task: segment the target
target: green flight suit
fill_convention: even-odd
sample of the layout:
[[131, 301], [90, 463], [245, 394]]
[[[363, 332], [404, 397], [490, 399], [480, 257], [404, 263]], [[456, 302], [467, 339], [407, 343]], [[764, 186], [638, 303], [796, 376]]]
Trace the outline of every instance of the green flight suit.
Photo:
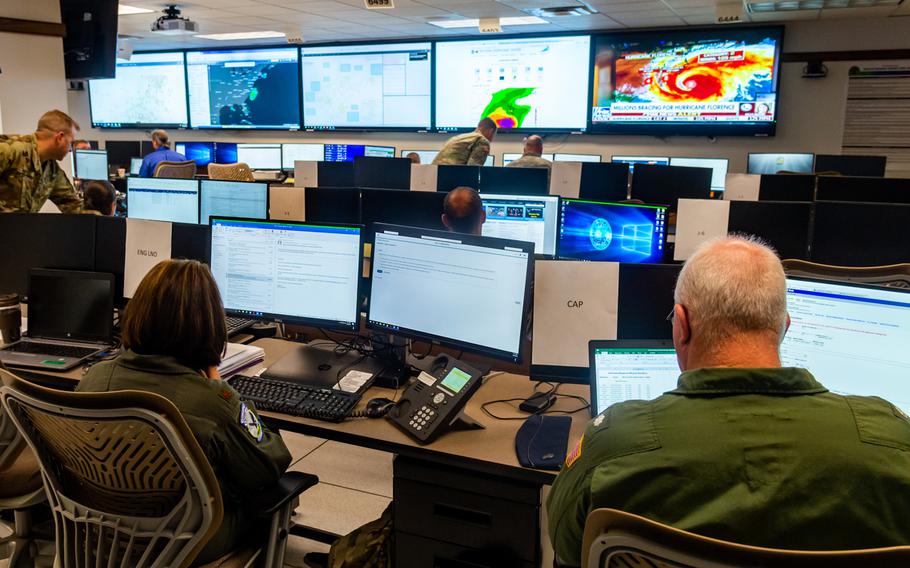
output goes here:
[[224, 517], [221, 527], [197, 558], [197, 563], [212, 561], [235, 549], [263, 527], [263, 522], [257, 519], [255, 504], [250, 499], [259, 491], [276, 483], [291, 462], [291, 456], [279, 434], [270, 431], [260, 421], [252, 403], [241, 401], [239, 394], [224, 381], [207, 379], [169, 356], [143, 355], [127, 350], [114, 360], [97, 364], [82, 379], [75, 390], [82, 392], [101, 392], [121, 390], [138, 390], [156, 393], [170, 400], [181, 412], [208, 459], [220, 484], [224, 509]]
[[544, 168], [551, 169], [552, 163], [542, 157], [529, 154], [525, 154], [521, 157], [507, 165], [510, 167], [537, 168]]
[[480, 132], [476, 131], [455, 136], [449, 139], [431, 163], [439, 165], [484, 165], [490, 151], [490, 143]]
[[613, 405], [589, 423], [581, 442], [568, 456], [548, 498], [549, 534], [557, 557], [565, 566], [579, 566], [584, 523], [588, 513], [595, 508], [615, 508], [695, 533], [734, 542], [774, 548], [811, 550], [868, 548], [910, 544], [910, 420], [893, 405], [877, 397], [843, 396], [830, 393], [804, 369], [745, 369], [715, 368], [685, 372], [679, 377], [678, 388], [650, 401], [629, 401]]
[[41, 161], [38, 154], [35, 135], [18, 136], [14, 135], [4, 136], [0, 135], [0, 212], [38, 212], [48, 199], [55, 203], [63, 213], [83, 213], [83, 201], [77, 194], [72, 184], [57, 162], [53, 160]]

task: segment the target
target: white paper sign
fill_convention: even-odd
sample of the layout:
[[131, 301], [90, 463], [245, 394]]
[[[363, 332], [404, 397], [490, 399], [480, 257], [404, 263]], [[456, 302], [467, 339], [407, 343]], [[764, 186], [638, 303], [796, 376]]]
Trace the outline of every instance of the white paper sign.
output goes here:
[[171, 258], [172, 236], [172, 223], [129, 218], [126, 221], [126, 236], [124, 274], [124, 297], [132, 298], [140, 282], [154, 265], [160, 262]]
[[551, 169], [550, 184], [550, 195], [557, 195], [568, 198], [577, 198], [579, 195], [582, 170], [582, 162], [554, 162]]
[[351, 370], [332, 387], [336, 390], [340, 390], [345, 392], [354, 393], [358, 392], [362, 386], [366, 384], [373, 376], [371, 373], [361, 371]]
[[731, 201], [758, 201], [761, 176], [754, 174], [728, 173], [725, 180], [724, 200]]
[[703, 243], [713, 238], [725, 236], [728, 230], [730, 202], [718, 200], [680, 199], [678, 203], [674, 260], [679, 261], [686, 260]]
[[294, 180], [294, 187], [318, 187], [318, 161], [307, 161], [299, 160], [294, 162], [294, 171], [295, 175]]
[[282, 220], [305, 221], [305, 195], [306, 189], [299, 187], [287, 187], [271, 186], [269, 189], [269, 219]]
[[437, 191], [437, 182], [438, 166], [431, 164], [411, 164], [410, 190], [415, 191], [420, 191], [433, 192]]

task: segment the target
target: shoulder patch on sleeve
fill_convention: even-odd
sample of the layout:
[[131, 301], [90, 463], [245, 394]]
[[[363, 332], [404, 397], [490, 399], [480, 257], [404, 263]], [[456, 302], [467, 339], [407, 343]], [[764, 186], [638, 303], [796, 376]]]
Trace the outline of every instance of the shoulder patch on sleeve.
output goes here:
[[580, 458], [582, 454], [582, 450], [584, 439], [584, 433], [577, 443], [574, 449], [566, 455], [565, 464], [568, 469]]
[[239, 421], [240, 425], [248, 432], [248, 434], [258, 442], [260, 442], [264, 435], [264, 429], [258, 417], [249, 407], [244, 401], [240, 403]]
[[234, 394], [232, 389], [224, 387], [219, 391], [219, 396], [226, 401], [230, 401], [233, 398]]

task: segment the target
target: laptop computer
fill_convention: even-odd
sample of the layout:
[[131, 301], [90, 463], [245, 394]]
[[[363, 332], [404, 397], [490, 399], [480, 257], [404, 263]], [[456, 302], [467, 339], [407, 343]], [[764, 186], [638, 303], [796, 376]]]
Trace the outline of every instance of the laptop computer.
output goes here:
[[672, 341], [664, 340], [593, 340], [589, 342], [590, 375], [590, 406], [593, 417], [598, 415], [613, 404], [630, 400], [650, 400], [676, 388], [680, 371]]
[[68, 371], [95, 354], [108, 350], [113, 344], [113, 319], [114, 275], [105, 273], [43, 269], [30, 269], [29, 275], [28, 336], [0, 349], [0, 361], [6, 366], [58, 371]]

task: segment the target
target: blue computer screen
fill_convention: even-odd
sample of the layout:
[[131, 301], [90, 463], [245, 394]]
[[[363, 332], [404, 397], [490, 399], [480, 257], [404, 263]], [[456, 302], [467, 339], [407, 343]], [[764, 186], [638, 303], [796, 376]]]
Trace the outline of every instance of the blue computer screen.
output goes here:
[[356, 156], [364, 156], [366, 149], [364, 145], [341, 144], [325, 144], [324, 156], [324, 160], [334, 162], [353, 162]]
[[663, 259], [667, 214], [667, 207], [596, 202], [570, 199], [563, 199], [561, 207], [561, 217], [559, 230], [558, 253], [559, 257], [596, 261], [607, 261], [633, 263], [660, 263]]
[[238, 148], [236, 143], [223, 143], [219, 142], [215, 144], [215, 162], [219, 164], [233, 164], [238, 162]]
[[192, 160], [196, 162], [197, 166], [206, 166], [213, 161], [215, 161], [215, 144], [212, 142], [185, 142], [176, 144], [175, 150], [179, 153], [183, 154], [188, 160]]

